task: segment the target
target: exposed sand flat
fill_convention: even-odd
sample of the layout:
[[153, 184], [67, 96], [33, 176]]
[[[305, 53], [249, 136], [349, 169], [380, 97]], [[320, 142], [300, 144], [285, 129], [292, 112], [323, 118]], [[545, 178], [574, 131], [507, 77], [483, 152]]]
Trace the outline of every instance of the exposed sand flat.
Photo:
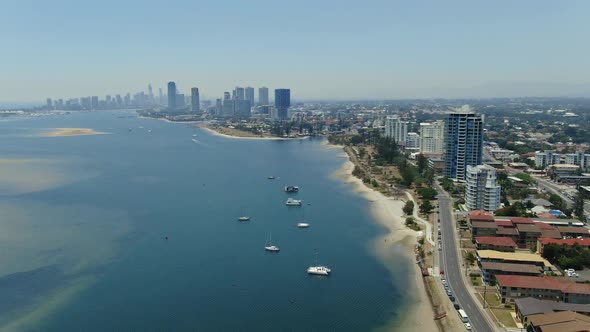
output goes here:
[[[373, 249], [391, 273], [400, 273], [395, 257], [394, 244], [400, 245], [404, 253], [412, 263], [415, 261], [414, 246], [416, 242], [417, 233], [405, 227], [403, 217], [403, 202], [386, 196], [364, 185], [362, 181], [352, 175], [354, 164], [348, 159], [341, 169], [337, 171], [336, 175], [348, 183], [353, 184], [356, 191], [371, 203], [371, 211], [376, 222], [388, 229], [388, 233], [376, 239], [373, 243]], [[403, 315], [403, 322], [393, 322], [382, 328], [387, 331], [440, 331], [434, 320], [434, 313], [424, 286], [418, 265], [414, 264], [408, 272], [411, 285], [405, 290], [410, 302], [408, 310]]]
[[107, 132], [103, 132], [95, 131], [90, 128], [53, 128], [54, 130], [50, 132], [40, 134], [39, 136], [46, 137], [52, 137], [73, 136], [97, 135], [104, 134], [110, 134]]

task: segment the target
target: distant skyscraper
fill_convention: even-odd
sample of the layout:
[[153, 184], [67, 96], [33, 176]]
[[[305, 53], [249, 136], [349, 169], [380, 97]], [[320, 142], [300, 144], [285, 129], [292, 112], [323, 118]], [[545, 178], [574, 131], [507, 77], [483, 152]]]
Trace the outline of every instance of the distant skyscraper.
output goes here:
[[182, 109], [186, 107], [186, 103], [185, 96], [184, 94], [176, 94], [176, 101], [175, 105], [177, 109]]
[[92, 96], [91, 99], [91, 109], [96, 110], [98, 109], [99, 101], [98, 96]]
[[151, 83], [149, 84], [148, 85], [148, 92], [149, 104], [153, 104], [154, 102], [154, 96], [152, 87]]
[[222, 100], [221, 98], [217, 98], [216, 100], [215, 113], [213, 114], [217, 115], [221, 115], [222, 113]]
[[122, 99], [120, 94], [117, 94], [115, 98], [116, 104], [116, 105], [118, 108], [122, 107], [123, 104]]
[[269, 105], [269, 92], [268, 88], [264, 87], [260, 87], [262, 88], [259, 88], [259, 105]]
[[483, 134], [483, 116], [470, 112], [463, 111], [449, 114], [445, 122], [444, 155], [445, 162], [444, 167], [444, 175], [449, 178], [460, 180], [465, 180], [467, 170], [467, 166], [476, 166], [482, 164]]
[[254, 88], [250, 87], [246, 87], [245, 90], [245, 100], [249, 100], [250, 101], [250, 105], [253, 106], [255, 105], [255, 93]]
[[288, 109], [290, 106], [290, 89], [275, 89], [275, 104], [276, 112], [278, 120], [284, 121], [288, 119]]
[[386, 118], [385, 127], [385, 136], [388, 137], [393, 138], [398, 145], [405, 146], [405, 142], [408, 132], [408, 121], [403, 121], [397, 116], [390, 116]]
[[223, 100], [229, 100], [231, 99], [230, 94], [229, 92], [224, 92], [224, 96]]
[[444, 121], [437, 121], [430, 123], [420, 123], [420, 141], [419, 145], [420, 149], [420, 153], [424, 154], [435, 155], [443, 155], [444, 139]]
[[466, 184], [466, 205], [468, 210], [482, 210], [490, 212], [493, 212], [500, 208], [501, 194], [501, 188], [497, 183], [496, 170], [494, 167], [486, 165], [481, 165], [475, 166], [467, 165]]
[[175, 82], [171, 81], [169, 82], [168, 83], [168, 108], [174, 110], [172, 109], [176, 109], [177, 105], [176, 104], [176, 86]]
[[162, 88], [159, 88], [159, 97], [158, 101], [159, 105], [163, 105], [164, 103], [164, 98], [162, 90]]
[[245, 92], [244, 88], [240, 87], [236, 87], [234, 91], [234, 99], [245, 100]]
[[51, 98], [47, 98], [46, 102], [47, 106], [47, 109], [53, 109], [53, 103]]
[[200, 110], [200, 104], [199, 91], [197, 87], [193, 87], [191, 90], [191, 103], [192, 111], [197, 112], [201, 111]]

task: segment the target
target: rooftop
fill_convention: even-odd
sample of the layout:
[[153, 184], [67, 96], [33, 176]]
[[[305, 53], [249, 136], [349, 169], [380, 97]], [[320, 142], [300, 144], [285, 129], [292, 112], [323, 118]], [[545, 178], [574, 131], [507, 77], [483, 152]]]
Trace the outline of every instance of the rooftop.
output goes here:
[[505, 263], [494, 262], [481, 262], [482, 269], [489, 270], [493, 270], [505, 272], [527, 273], [534, 274], [539, 274], [544, 271], [538, 266], [530, 264]]
[[557, 230], [552, 228], [550, 229], [541, 229], [541, 237], [546, 238], [561, 239], [561, 233]]
[[562, 311], [560, 312], [555, 312], [543, 314], [533, 315], [528, 318], [530, 322], [537, 330], [544, 332], [573, 332], [590, 331], [590, 317], [585, 316], [571, 311]]
[[473, 221], [472, 224], [472, 228], [491, 228], [496, 229], [497, 227], [497, 225], [493, 222], [487, 222], [477, 221]]
[[590, 247], [590, 238], [585, 238], [579, 239], [575, 238], [567, 239], [563, 239], [547, 238], [543, 237], [538, 239], [539, 242], [544, 245], [551, 244], [565, 245], [572, 246], [576, 243], [582, 246], [586, 247]]
[[584, 313], [586, 314], [590, 314], [590, 306], [586, 304], [577, 304], [561, 302], [557, 302], [549, 300], [541, 300], [531, 297], [526, 298], [520, 298], [515, 300], [515, 303], [522, 315], [527, 316], [543, 313], [549, 313], [557, 311], [571, 311]]
[[493, 221], [494, 219], [493, 215], [492, 213], [481, 210], [474, 210], [469, 212], [469, 218], [472, 220], [482, 220]]
[[496, 232], [496, 235], [506, 235], [508, 236], [519, 235], [519, 233], [517, 229], [516, 228], [500, 227], [499, 227]]
[[517, 247], [517, 244], [514, 242], [512, 238], [508, 237], [499, 237], [483, 236], [481, 237], [476, 237], [475, 240], [477, 244], [481, 244], [492, 245], [500, 246]]
[[589, 235], [589, 231], [587, 228], [583, 227], [571, 227], [561, 226], [557, 226], [557, 229], [562, 233], [581, 234]]
[[540, 233], [541, 231], [540, 227], [534, 224], [517, 224], [516, 227], [520, 233], [524, 232], [528, 233], [532, 233], [532, 232], [536, 233]]
[[534, 205], [538, 205], [547, 207], [548, 206], [552, 206], [553, 204], [547, 200], [546, 200], [542, 198], [538, 198], [540, 199], [535, 199], [531, 201]]
[[534, 222], [533, 219], [525, 217], [514, 217], [510, 219], [514, 224], [531, 224]]
[[500, 227], [512, 227], [515, 225], [509, 220], [495, 220], [496, 225]]
[[515, 261], [528, 262], [543, 263], [543, 266], [553, 268], [553, 265], [544, 258], [539, 255], [531, 253], [523, 253], [503, 252], [492, 250], [477, 250], [477, 257], [483, 260], [492, 260]]
[[590, 294], [590, 284], [584, 284], [566, 281], [565, 281], [552, 277], [541, 276], [543, 277], [534, 276], [506, 275], [496, 275], [497, 282], [500, 287], [507, 287], [531, 289], [539, 289], [558, 290], [565, 293], [586, 294]]

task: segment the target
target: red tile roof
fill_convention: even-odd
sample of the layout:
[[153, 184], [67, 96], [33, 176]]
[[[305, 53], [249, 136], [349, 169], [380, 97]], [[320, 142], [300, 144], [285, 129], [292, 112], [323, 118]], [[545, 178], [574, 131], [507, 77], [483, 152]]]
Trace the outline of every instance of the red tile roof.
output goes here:
[[475, 240], [477, 244], [494, 245], [498, 246], [502, 246], [517, 247], [517, 244], [514, 242], [512, 238], [508, 237], [500, 237], [484, 236], [482, 237], [476, 237]]
[[586, 247], [590, 247], [590, 238], [586, 238], [578, 239], [577, 238], [565, 239], [543, 238], [545, 237], [537, 239], [539, 240], [539, 241], [542, 245], [553, 244], [572, 246], [576, 243], [582, 246]]
[[494, 218], [492, 213], [481, 210], [474, 210], [469, 212], [469, 218], [472, 220], [477, 220], [494, 221]]
[[590, 284], [584, 284], [572, 282], [562, 281], [556, 278], [550, 277], [522, 276], [516, 275], [495, 275], [499, 286], [503, 287], [507, 287], [531, 289], [543, 289], [558, 290], [565, 293], [586, 294], [590, 294]]
[[514, 224], [531, 224], [534, 222], [531, 218], [523, 217], [514, 217], [510, 219]]
[[512, 227], [515, 225], [509, 220], [495, 220], [496, 225], [499, 227]]
[[535, 222], [535, 226], [536, 225], [541, 229], [555, 229], [554, 227], [549, 224], [541, 222]]

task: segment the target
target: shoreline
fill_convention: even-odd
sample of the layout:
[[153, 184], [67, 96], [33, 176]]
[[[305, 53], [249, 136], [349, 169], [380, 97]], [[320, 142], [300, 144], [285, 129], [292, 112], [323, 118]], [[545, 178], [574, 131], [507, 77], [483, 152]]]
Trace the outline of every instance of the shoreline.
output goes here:
[[[428, 295], [425, 288], [421, 272], [415, 261], [414, 247], [416, 243], [417, 233], [404, 225], [403, 218], [403, 201], [394, 199], [366, 186], [361, 180], [352, 175], [354, 165], [347, 153], [343, 152], [347, 159], [340, 169], [336, 171], [335, 175], [346, 183], [353, 185], [354, 191], [369, 202], [374, 222], [385, 228], [387, 232], [373, 240], [371, 244], [373, 250], [378, 258], [390, 272], [392, 276], [392, 283], [394, 273], [399, 273], [396, 269], [397, 265], [393, 258], [397, 255], [394, 250], [396, 245], [402, 249], [402, 253], [412, 268], [408, 272], [408, 289], [402, 291], [408, 299], [407, 307], [401, 313], [401, 317], [377, 329], [381, 331], [441, 331], [434, 318], [435, 314]], [[342, 148], [342, 146], [327, 144], [326, 146], [332, 148]]]
[[303, 137], [289, 138], [278, 137], [262, 136], [235, 136], [222, 133], [204, 124], [195, 127], [200, 128], [215, 136], [233, 139], [252, 140], [278, 140], [282, 141], [287, 140], [298, 140], [307, 139], [308, 136]]
[[81, 136], [100, 135], [109, 134], [111, 133], [105, 132], [96, 131], [90, 128], [50, 128], [54, 130], [47, 132], [38, 134], [37, 137], [62, 137]]

